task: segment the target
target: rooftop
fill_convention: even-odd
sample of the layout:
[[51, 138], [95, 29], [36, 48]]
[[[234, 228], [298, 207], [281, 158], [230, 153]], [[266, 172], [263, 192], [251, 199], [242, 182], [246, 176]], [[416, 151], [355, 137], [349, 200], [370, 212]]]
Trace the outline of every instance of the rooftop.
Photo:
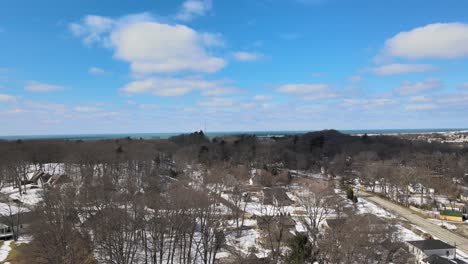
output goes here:
[[415, 241], [408, 241], [406, 242], [422, 250], [426, 250], [445, 249], [453, 249], [457, 247], [455, 247], [440, 240], [419, 240]]

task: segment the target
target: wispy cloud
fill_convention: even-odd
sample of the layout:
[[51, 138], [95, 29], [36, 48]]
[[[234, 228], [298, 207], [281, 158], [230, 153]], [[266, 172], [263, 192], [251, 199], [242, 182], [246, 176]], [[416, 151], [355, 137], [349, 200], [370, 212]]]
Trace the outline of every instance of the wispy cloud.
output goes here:
[[45, 92], [49, 92], [60, 91], [65, 89], [65, 87], [58, 85], [51, 84], [38, 82], [36, 81], [29, 81], [24, 88], [25, 88], [25, 90], [32, 92], [36, 92], [40, 93]]
[[276, 90], [278, 92], [298, 95], [303, 100], [320, 100], [331, 99], [336, 98], [340, 96], [339, 94], [335, 92], [333, 88], [326, 84], [287, 84], [279, 86]]
[[384, 76], [395, 75], [410, 73], [419, 73], [431, 71], [435, 69], [436, 69], [436, 67], [432, 65], [426, 64], [400, 64], [397, 63], [393, 64], [389, 64], [377, 67], [372, 69], [373, 74]]
[[273, 97], [269, 95], [257, 95], [253, 97], [253, 100], [258, 101], [267, 101], [272, 99]]
[[197, 103], [199, 106], [214, 107], [231, 106], [235, 103], [234, 102], [232, 99], [228, 98], [219, 98], [215, 97], [217, 98], [211, 98], [206, 100], [200, 101]]
[[92, 67], [90, 68], [89, 68], [88, 72], [93, 75], [103, 75], [108, 73], [107, 71], [101, 68], [97, 67]]
[[418, 94], [430, 91], [441, 88], [442, 86], [442, 81], [438, 79], [432, 78], [430, 78], [420, 82], [416, 82], [406, 81], [402, 82], [400, 86], [394, 90], [397, 94], [405, 96], [406, 95], [411, 95]]
[[16, 97], [11, 95], [4, 94], [0, 94], [0, 102], [12, 102], [16, 101]]
[[239, 89], [227, 86], [227, 81], [210, 81], [201, 79], [187, 78], [155, 78], [157, 77], [134, 81], [121, 88], [121, 91], [130, 94], [149, 94], [157, 96], [180, 96], [188, 94], [194, 91], [200, 91], [203, 96], [216, 96], [230, 94], [239, 92]]
[[256, 61], [262, 58], [263, 56], [263, 55], [259, 53], [242, 51], [238, 51], [233, 54], [234, 59], [238, 61], [242, 61], [246, 62], [251, 61]]
[[439, 108], [438, 105], [434, 104], [410, 104], [412, 105], [408, 105], [404, 108], [407, 110], [431, 110]]
[[210, 0], [188, 0], [184, 2], [183, 3], [179, 11], [176, 15], [175, 18], [179, 20], [185, 21], [189, 21], [192, 20], [197, 17], [206, 15], [206, 14], [212, 7], [212, 1]]

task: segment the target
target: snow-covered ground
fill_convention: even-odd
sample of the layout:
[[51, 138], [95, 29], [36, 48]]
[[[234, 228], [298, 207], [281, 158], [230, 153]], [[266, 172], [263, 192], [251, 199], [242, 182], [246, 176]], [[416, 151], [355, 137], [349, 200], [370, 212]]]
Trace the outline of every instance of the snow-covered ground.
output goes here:
[[10, 199], [19, 201], [28, 205], [36, 205], [37, 203], [41, 201], [42, 189], [41, 187], [34, 185], [28, 184], [22, 187], [24, 193], [20, 193], [19, 189], [11, 186], [7, 187], [4, 187], [0, 192], [6, 195], [9, 196]]
[[261, 234], [255, 229], [250, 229], [242, 231], [242, 235], [240, 238], [236, 238], [236, 232], [229, 233], [226, 237], [227, 244], [234, 247], [243, 253], [243, 254], [248, 255], [251, 248], [256, 248], [256, 257], [266, 257], [270, 251], [259, 246], [259, 242], [261, 238]]
[[395, 218], [395, 216], [382, 208], [360, 197], [358, 203], [356, 203], [357, 212], [363, 214], [368, 213], [373, 214], [379, 217], [386, 218]]
[[4, 241], [3, 245], [0, 248], [0, 262], [1, 262], [5, 261], [8, 256], [11, 249], [10, 245], [12, 241], [10, 240], [8, 241]]

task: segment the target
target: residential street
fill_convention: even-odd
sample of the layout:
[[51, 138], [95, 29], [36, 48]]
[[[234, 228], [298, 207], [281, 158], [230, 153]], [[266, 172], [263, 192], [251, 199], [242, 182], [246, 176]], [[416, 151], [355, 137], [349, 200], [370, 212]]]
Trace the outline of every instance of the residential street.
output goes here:
[[433, 223], [428, 220], [421, 217], [414, 213], [409, 209], [395, 204], [391, 202], [369, 193], [361, 193], [362, 197], [378, 205], [396, 215], [402, 217], [406, 219], [410, 222], [433, 236], [450, 244], [454, 245], [456, 244], [457, 248], [466, 253], [468, 252], [468, 239], [456, 234]]

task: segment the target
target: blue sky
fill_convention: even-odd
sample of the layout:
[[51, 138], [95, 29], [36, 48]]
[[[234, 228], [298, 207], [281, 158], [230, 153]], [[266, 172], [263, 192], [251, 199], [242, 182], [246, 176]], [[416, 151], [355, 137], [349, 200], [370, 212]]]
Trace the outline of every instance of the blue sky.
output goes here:
[[132, 1], [128, 0], [34, 1], [16, 0], [0, 2], [0, 135], [165, 132], [187, 132], [206, 128], [210, 131], [290, 130], [408, 128], [468, 128], [468, 2], [462, 1], [299, 0], [240, 0]]

